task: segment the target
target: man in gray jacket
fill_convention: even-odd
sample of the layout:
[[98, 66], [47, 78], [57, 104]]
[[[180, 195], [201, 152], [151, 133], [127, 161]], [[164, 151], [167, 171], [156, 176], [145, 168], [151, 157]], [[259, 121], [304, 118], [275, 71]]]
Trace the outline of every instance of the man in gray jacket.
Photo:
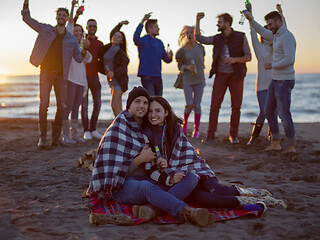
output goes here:
[[268, 94], [265, 111], [269, 124], [272, 137], [272, 142], [265, 150], [281, 150], [279, 128], [277, 120], [276, 108], [281, 119], [285, 132], [287, 147], [287, 152], [296, 152], [295, 147], [296, 143], [294, 126], [290, 110], [291, 100], [291, 92], [295, 83], [295, 73], [294, 66], [295, 60], [296, 42], [294, 36], [287, 28], [285, 24], [283, 24], [281, 16], [276, 10], [267, 14], [265, 18], [268, 28], [266, 29], [257, 23], [253, 18], [250, 12], [246, 12], [246, 17], [250, 22], [251, 26], [265, 39], [269, 41], [273, 41], [273, 58], [272, 63], [265, 63], [264, 65], [265, 69], [271, 69], [272, 73], [272, 81], [269, 86]]
[[30, 17], [29, 5], [29, 1], [25, 0], [23, 6], [21, 13], [23, 17], [23, 21], [39, 34], [38, 35], [30, 59], [30, 63], [37, 67], [40, 65], [40, 95], [39, 118], [40, 138], [38, 143], [38, 147], [46, 147], [47, 123], [47, 112], [50, 100], [50, 93], [53, 85], [55, 93], [57, 109], [54, 122], [52, 124], [51, 145], [59, 146], [59, 142], [64, 112], [66, 108], [67, 86], [67, 80], [72, 57], [78, 62], [82, 62], [90, 43], [88, 40], [84, 42], [84, 48], [80, 53], [79, 44], [75, 36], [74, 36], [67, 31], [65, 25], [70, 14], [66, 8], [58, 8], [56, 18], [58, 24], [54, 27], [48, 24], [41, 23]]

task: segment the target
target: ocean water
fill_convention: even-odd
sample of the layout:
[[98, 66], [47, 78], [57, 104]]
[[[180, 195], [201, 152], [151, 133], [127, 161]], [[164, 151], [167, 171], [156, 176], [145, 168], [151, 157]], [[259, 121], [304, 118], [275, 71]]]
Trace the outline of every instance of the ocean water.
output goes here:
[[[38, 84], [39, 78], [36, 74], [35, 76], [0, 76], [0, 117], [19, 118], [38, 118], [39, 96], [39, 86]], [[294, 122], [320, 122], [320, 74], [297, 74], [295, 86], [292, 92], [291, 110]], [[254, 122], [259, 111], [255, 90], [255, 84], [256, 74], [248, 74], [245, 80], [244, 89], [243, 102], [241, 112], [241, 122]], [[163, 96], [169, 101], [177, 115], [182, 117], [185, 104], [183, 90], [174, 88], [173, 85], [177, 75], [169, 74], [163, 74], [164, 91]], [[99, 119], [104, 120], [113, 118], [110, 102], [111, 94], [105, 77], [101, 75], [100, 79], [102, 86], [102, 104]], [[211, 98], [213, 79], [207, 79], [202, 102], [202, 122], [208, 122]], [[230, 122], [230, 94], [227, 90], [219, 115], [219, 122]], [[125, 108], [127, 95], [130, 90], [134, 86], [140, 85], [140, 79], [134, 75], [129, 75], [129, 90], [123, 96], [123, 108]], [[54, 93], [52, 89], [50, 101], [50, 106], [48, 112], [48, 119], [53, 119], [56, 111]], [[89, 95], [89, 115], [92, 110], [92, 99]], [[190, 121], [193, 121], [193, 117], [191, 117]]]

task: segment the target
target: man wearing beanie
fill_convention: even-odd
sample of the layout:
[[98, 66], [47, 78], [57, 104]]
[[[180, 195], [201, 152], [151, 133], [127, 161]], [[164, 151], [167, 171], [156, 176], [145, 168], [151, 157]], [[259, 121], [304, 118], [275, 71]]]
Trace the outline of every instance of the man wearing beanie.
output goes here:
[[[159, 209], [183, 221], [190, 221], [201, 226], [206, 226], [212, 221], [212, 217], [206, 209], [196, 209], [191, 207], [168, 192], [163, 190], [149, 181], [142, 166], [146, 163], [151, 161], [155, 158], [155, 154], [147, 144], [147, 137], [142, 134], [141, 123], [148, 110], [150, 96], [146, 89], [142, 87], [135, 87], [129, 92], [126, 109], [118, 115], [110, 126], [106, 131], [98, 147], [98, 151], [87, 194], [106, 197], [105, 191], [112, 194], [112, 198], [121, 203], [130, 205], [139, 204], [133, 210], [133, 214], [138, 218], [151, 220], [156, 215], [153, 207]], [[152, 206], [142, 204], [151, 204]]]

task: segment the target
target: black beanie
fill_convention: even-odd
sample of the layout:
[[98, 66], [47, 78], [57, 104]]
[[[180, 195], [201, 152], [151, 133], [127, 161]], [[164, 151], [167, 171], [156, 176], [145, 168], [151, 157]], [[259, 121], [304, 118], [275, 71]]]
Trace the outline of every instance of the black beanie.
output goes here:
[[134, 100], [135, 99], [140, 96], [144, 96], [145, 97], [150, 101], [150, 96], [147, 90], [144, 88], [140, 86], [136, 87], [135, 87], [129, 92], [127, 100], [126, 110], [128, 110], [131, 104]]

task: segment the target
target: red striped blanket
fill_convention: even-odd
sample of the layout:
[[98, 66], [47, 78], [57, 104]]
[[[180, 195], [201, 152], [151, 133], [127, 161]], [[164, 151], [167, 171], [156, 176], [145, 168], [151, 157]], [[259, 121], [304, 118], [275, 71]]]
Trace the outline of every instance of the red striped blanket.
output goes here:
[[[117, 202], [111, 198], [103, 199], [99, 199], [92, 197], [90, 198], [91, 208], [91, 212], [96, 214], [119, 215], [126, 215], [131, 217], [133, 221], [133, 226], [141, 223], [146, 222], [146, 220], [140, 219], [134, 217], [132, 211], [132, 205], [128, 205], [122, 204]], [[208, 209], [208, 211], [216, 214], [216, 221], [223, 221], [237, 218], [242, 216], [251, 215], [256, 217], [260, 214], [258, 211], [246, 211], [239, 209]], [[182, 223], [181, 221], [167, 214], [163, 213], [162, 215], [151, 220], [155, 223], [167, 224], [172, 223]]]

